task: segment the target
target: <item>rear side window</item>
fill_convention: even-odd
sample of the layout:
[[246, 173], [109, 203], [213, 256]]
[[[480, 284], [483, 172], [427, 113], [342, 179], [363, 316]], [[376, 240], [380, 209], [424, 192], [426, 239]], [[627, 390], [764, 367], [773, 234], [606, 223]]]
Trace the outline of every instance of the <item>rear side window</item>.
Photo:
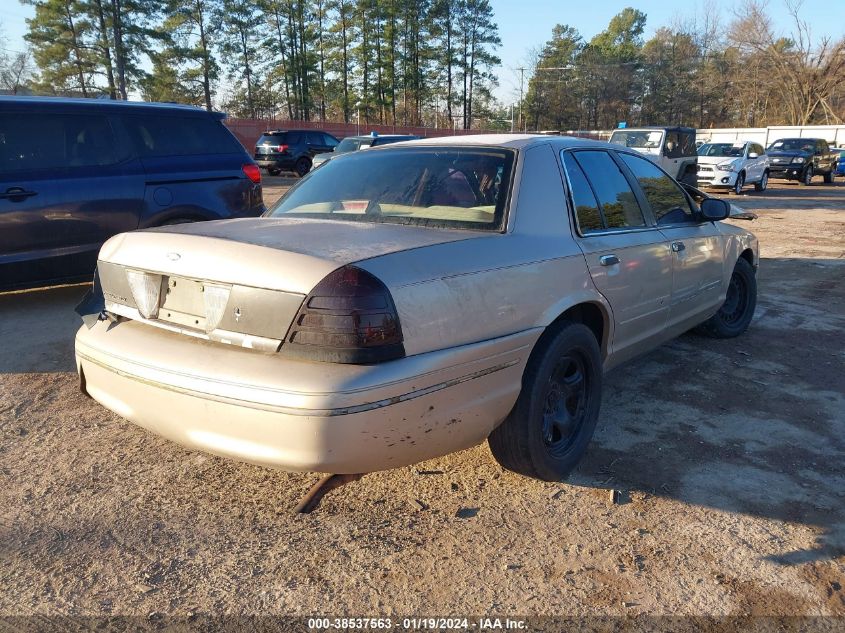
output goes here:
[[642, 227], [646, 225], [644, 217], [632, 189], [620, 169], [608, 153], [604, 151], [591, 150], [574, 152], [574, 156], [590, 183], [600, 205], [604, 220], [606, 229], [620, 229]]
[[652, 210], [658, 225], [685, 222], [694, 220], [686, 197], [679, 186], [661, 170], [648, 160], [628, 154], [618, 154], [624, 163], [629, 167], [637, 179]]
[[322, 136], [323, 138], [324, 144], [331, 147], [336, 147], [334, 146], [338, 145], [338, 140], [333, 137], [332, 136], [327, 134], [323, 134]]
[[578, 225], [582, 234], [603, 230], [604, 226], [595, 196], [585, 175], [571, 154], [566, 153], [563, 158], [569, 182]]
[[0, 116], [0, 171], [51, 169], [60, 169], [70, 167], [84, 167], [112, 165], [118, 162], [114, 135], [107, 117], [98, 115], [49, 114], [7, 113]]
[[241, 153], [244, 149], [219, 120], [204, 116], [185, 117], [181, 116], [125, 116], [124, 121], [139, 153], [143, 157], [158, 157], [234, 153]]

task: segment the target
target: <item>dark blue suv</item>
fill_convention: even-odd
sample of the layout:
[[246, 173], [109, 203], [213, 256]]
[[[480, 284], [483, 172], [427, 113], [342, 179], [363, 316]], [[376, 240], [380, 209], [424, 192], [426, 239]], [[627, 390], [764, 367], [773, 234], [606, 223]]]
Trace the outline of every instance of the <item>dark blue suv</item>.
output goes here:
[[134, 229], [193, 221], [254, 216], [264, 213], [259, 168], [222, 122], [224, 115], [188, 106], [58, 98], [0, 97], [0, 289], [24, 288], [92, 278], [99, 246], [112, 235]]

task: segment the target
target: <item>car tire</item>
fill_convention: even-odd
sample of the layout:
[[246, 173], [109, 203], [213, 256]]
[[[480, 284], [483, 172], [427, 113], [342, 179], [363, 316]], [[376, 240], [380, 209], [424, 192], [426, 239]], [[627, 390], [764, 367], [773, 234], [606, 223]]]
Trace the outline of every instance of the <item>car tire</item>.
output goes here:
[[504, 422], [489, 435], [488, 443], [493, 456], [505, 469], [530, 477], [547, 481], [561, 481], [573, 470], [582, 458], [593, 435], [597, 423], [601, 397], [602, 365], [600, 349], [593, 332], [583, 324], [564, 321], [547, 331], [531, 355], [523, 375], [521, 392], [514, 407]]
[[801, 185], [806, 186], [810, 186], [814, 175], [814, 171], [812, 166], [808, 166], [805, 171], [802, 175], [800, 182]]
[[305, 157], [301, 157], [295, 162], [294, 170], [299, 177], [303, 177], [310, 171], [311, 167], [311, 161]]
[[714, 338], [733, 338], [745, 332], [751, 322], [756, 308], [757, 296], [757, 286], [756, 275], [753, 267], [746, 259], [741, 257], [736, 264], [731, 277], [725, 301], [716, 314], [698, 327], [699, 332]]
[[739, 195], [741, 194], [745, 183], [745, 177], [744, 172], [740, 172], [737, 176], [737, 178], [732, 190], [734, 194]]
[[759, 182], [755, 184], [755, 191], [760, 192], [764, 192], [767, 188], [769, 176], [769, 172], [765, 170]]
[[834, 180], [834, 173], [832, 170], [830, 171], [824, 175], [824, 183], [828, 184], [832, 184]]

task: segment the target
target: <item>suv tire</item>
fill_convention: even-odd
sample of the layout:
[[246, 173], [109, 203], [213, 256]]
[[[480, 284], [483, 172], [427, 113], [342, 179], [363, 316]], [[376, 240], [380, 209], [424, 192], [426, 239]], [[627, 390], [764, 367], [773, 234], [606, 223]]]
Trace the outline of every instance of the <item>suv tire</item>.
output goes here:
[[295, 162], [294, 170], [299, 177], [303, 177], [310, 171], [311, 167], [311, 161], [305, 157], [301, 157]]
[[696, 328], [699, 332], [714, 338], [732, 338], [740, 335], [747, 329], [753, 317], [755, 311], [757, 298], [757, 288], [756, 275], [753, 267], [745, 258], [740, 257], [736, 264], [729, 283], [725, 301], [716, 314]]
[[734, 187], [732, 188], [732, 192], [737, 195], [741, 194], [743, 187], [745, 183], [745, 176], [744, 172], [740, 172], [737, 177]]
[[756, 192], [762, 192], [766, 190], [768, 185], [769, 173], [767, 169], [761, 177], [760, 181], [754, 185]]
[[584, 455], [597, 423], [601, 397], [602, 365], [600, 349], [593, 332], [584, 324], [564, 321], [546, 332], [531, 355], [523, 375], [521, 392], [514, 407], [504, 422], [489, 435], [488, 443], [493, 456], [504, 468], [529, 477], [547, 481], [561, 481], [574, 469]]
[[832, 184], [834, 180], [834, 171], [832, 170], [824, 174], [824, 183], [828, 184]]

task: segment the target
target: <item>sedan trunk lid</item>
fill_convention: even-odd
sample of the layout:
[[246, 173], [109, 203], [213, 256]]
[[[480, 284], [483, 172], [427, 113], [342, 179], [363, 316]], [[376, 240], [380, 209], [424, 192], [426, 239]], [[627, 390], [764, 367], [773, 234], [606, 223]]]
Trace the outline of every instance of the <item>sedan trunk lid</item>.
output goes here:
[[482, 233], [391, 224], [294, 218], [251, 218], [170, 226], [118, 235], [106, 242], [99, 254], [98, 270], [107, 312], [194, 336], [266, 350], [277, 350], [307, 294], [328, 274], [345, 265], [389, 253], [486, 235]]

